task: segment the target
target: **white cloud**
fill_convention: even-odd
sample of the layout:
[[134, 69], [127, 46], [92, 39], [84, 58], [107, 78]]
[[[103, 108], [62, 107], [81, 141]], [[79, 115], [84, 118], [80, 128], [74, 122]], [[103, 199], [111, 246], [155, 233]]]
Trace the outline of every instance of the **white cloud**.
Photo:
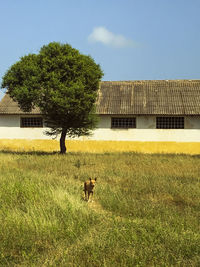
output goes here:
[[89, 35], [88, 40], [88, 41], [92, 43], [99, 42], [105, 45], [122, 48], [120, 47], [128, 47], [133, 46], [135, 45], [133, 41], [126, 38], [122, 35], [115, 34], [109, 31], [104, 27], [96, 27], [92, 30], [94, 31]]

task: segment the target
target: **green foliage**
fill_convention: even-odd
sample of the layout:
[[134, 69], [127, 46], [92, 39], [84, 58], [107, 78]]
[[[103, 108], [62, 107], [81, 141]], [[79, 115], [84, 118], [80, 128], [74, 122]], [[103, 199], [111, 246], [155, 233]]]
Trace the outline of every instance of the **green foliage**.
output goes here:
[[[132, 266], [199, 266], [200, 260], [200, 239], [199, 222], [200, 200], [200, 188], [199, 184], [200, 156], [170, 155], [146, 155], [134, 153], [109, 153], [103, 154], [69, 153], [66, 157], [58, 154], [32, 153], [8, 153], [0, 153], [0, 266], [7, 266]], [[97, 181], [94, 191], [94, 201], [90, 203], [83, 201], [83, 182], [90, 177], [97, 177]]]
[[77, 50], [73, 48], [68, 44], [62, 44], [54, 42], [46, 45], [41, 48], [38, 54], [30, 54], [23, 57], [9, 69], [3, 78], [2, 87], [7, 89], [7, 91], [14, 100], [18, 102], [19, 106], [25, 111], [30, 111], [35, 107], [39, 107], [45, 118], [47, 125], [52, 129], [47, 133], [54, 135], [61, 133], [64, 129], [67, 136], [77, 136], [86, 135], [96, 126], [95, 104], [99, 82], [103, 75], [102, 71], [99, 65], [95, 63], [91, 57], [82, 54]]

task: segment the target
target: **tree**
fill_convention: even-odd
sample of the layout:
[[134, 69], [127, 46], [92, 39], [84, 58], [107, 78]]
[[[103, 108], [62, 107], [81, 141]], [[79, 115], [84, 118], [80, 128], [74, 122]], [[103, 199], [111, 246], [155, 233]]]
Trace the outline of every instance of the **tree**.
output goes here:
[[66, 150], [65, 142], [66, 136], [73, 137], [78, 136], [89, 135], [96, 125], [97, 119], [95, 112], [95, 105], [99, 83], [103, 73], [99, 65], [95, 63], [91, 57], [81, 54], [78, 50], [73, 48], [68, 44], [61, 44], [56, 42], [52, 42], [42, 47], [38, 54], [29, 54], [23, 57], [17, 62], [13, 64], [3, 77], [1, 87], [6, 89], [13, 100], [18, 102], [19, 107], [24, 111], [29, 112], [35, 107], [39, 108], [49, 129], [46, 134], [53, 136], [60, 135], [60, 152], [65, 154]]

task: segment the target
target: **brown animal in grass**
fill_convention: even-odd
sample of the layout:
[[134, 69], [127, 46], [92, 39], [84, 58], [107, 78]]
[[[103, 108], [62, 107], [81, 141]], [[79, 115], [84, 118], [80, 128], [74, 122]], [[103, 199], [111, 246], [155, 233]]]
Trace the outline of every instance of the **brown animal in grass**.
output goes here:
[[93, 179], [90, 178], [89, 180], [84, 182], [84, 190], [83, 190], [85, 194], [85, 200], [89, 201], [90, 197], [91, 194], [93, 197], [93, 190], [95, 185], [95, 181], [96, 183], [97, 178]]

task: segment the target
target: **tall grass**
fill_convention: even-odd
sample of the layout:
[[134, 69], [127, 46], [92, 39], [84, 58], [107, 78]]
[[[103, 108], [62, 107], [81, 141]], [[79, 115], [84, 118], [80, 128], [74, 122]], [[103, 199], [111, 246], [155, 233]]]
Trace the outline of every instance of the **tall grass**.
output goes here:
[[[199, 184], [200, 162], [200, 156], [147, 154], [131, 153], [69, 153], [64, 155], [45, 153], [28, 153], [24, 152], [12, 153], [7, 151], [0, 153], [0, 266], [7, 266], [164, 266], [200, 266], [200, 229], [199, 225], [200, 205], [200, 188]], [[93, 201], [88, 203], [83, 200], [83, 182], [90, 177], [97, 177], [97, 181]]]
[[[129, 152], [152, 153], [161, 153], [192, 154], [190, 155], [200, 154], [200, 143], [190, 142], [191, 143], [171, 142], [142, 142], [120, 141], [97, 141], [87, 140], [83, 141], [75, 140], [66, 140], [66, 144], [68, 152], [85, 152], [94, 153], [117, 152]], [[45, 152], [59, 151], [59, 142], [56, 140], [40, 140], [8, 139], [0, 139], [0, 150], [9, 151], [19, 151], [23, 152], [32, 151], [47, 151]]]

